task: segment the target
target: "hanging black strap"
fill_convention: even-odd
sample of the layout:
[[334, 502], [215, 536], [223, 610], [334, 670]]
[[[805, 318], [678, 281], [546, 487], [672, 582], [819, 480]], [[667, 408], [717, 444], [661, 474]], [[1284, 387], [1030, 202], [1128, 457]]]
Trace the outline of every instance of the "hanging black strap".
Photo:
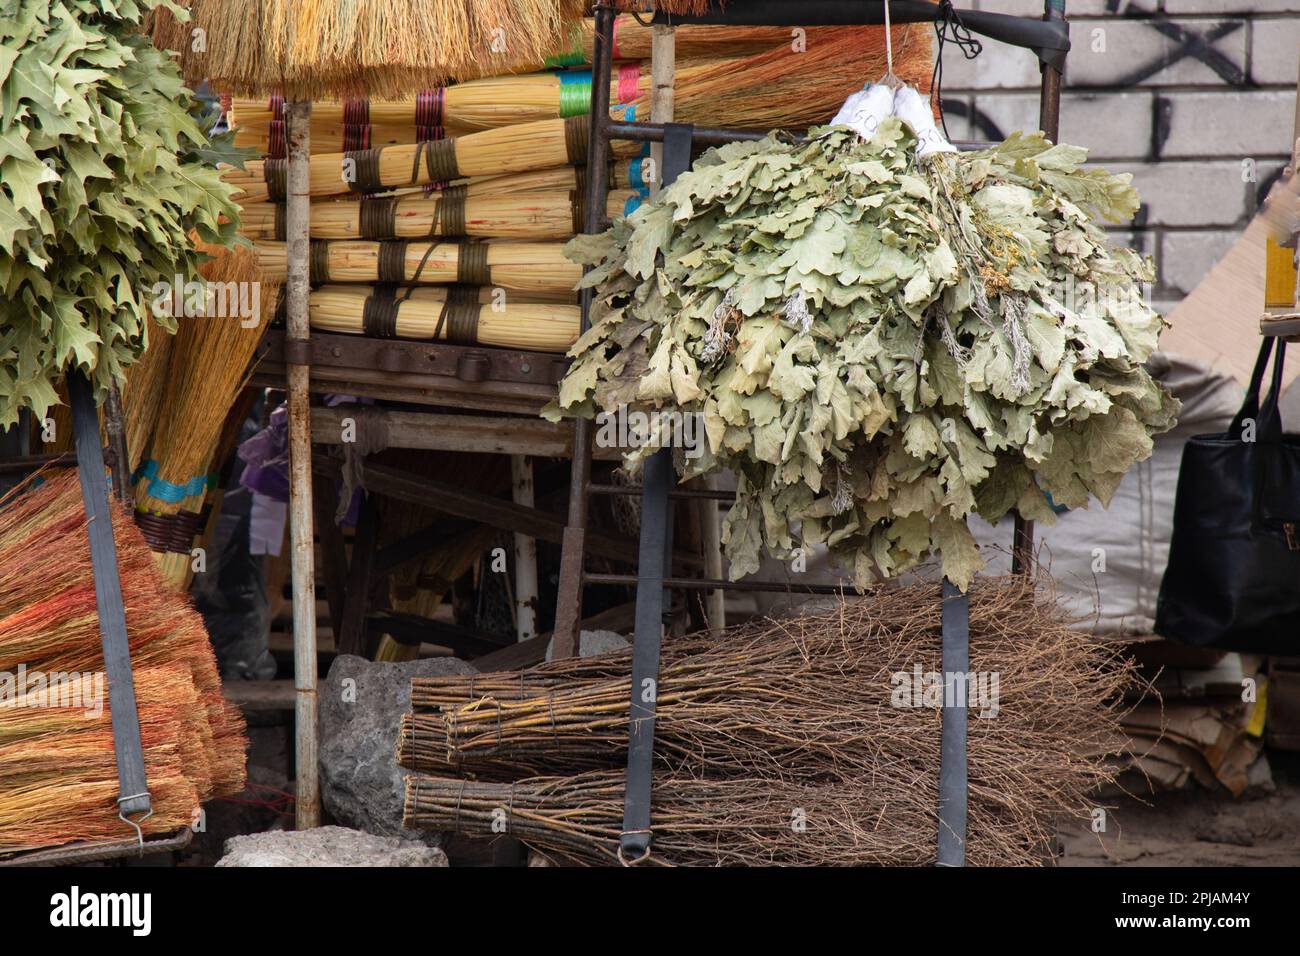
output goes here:
[[939, 820], [937, 866], [964, 866], [967, 829], [967, 749], [968, 709], [971, 682], [967, 678], [969, 671], [969, 597], [945, 578], [942, 584], [942, 639], [941, 668], [945, 695], [942, 703], [938, 814]]
[[[644, 467], [643, 480], [631, 694], [628, 759], [626, 776], [623, 830], [620, 840], [619, 859], [629, 866], [648, 858], [652, 841], [651, 798], [657, 687], [659, 678], [661, 642], [667, 604], [663, 581], [669, 568], [671, 549], [671, 520], [668, 496], [674, 473], [671, 449], [664, 448], [649, 458]], [[679, 124], [665, 124], [661, 184], [668, 185], [691, 165], [692, 126]]]
[[[90, 383], [83, 373], [74, 370], [68, 374], [67, 382], [73, 422], [77, 459], [86, 515], [105, 671], [109, 687], [109, 701], [119, 782], [119, 816], [134, 827], [142, 841], [139, 824], [153, 812], [148, 792], [120, 581], [98, 417]], [[127, 818], [143, 814], [137, 822]]]

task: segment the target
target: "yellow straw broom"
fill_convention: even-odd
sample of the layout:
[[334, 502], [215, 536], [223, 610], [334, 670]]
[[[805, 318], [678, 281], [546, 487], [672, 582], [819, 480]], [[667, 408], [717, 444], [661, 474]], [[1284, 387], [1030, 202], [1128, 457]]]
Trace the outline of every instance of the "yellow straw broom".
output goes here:
[[531, 302], [520, 296], [500, 295], [493, 290], [459, 286], [402, 289], [330, 285], [314, 290], [310, 296], [310, 320], [312, 329], [331, 333], [362, 334], [430, 341], [448, 341], [454, 344], [477, 344], [556, 353], [564, 353], [577, 337], [580, 311], [576, 305]]
[[[563, 243], [486, 242], [482, 243], [434, 243], [421, 241], [386, 244], [372, 241], [316, 240], [311, 258], [313, 283], [367, 283], [384, 282], [432, 284], [464, 283], [491, 286], [524, 293], [575, 297], [574, 289], [583, 270], [564, 256]], [[284, 281], [287, 267], [286, 243], [259, 241], [255, 246], [260, 271], [268, 280]]]
[[166, 580], [182, 589], [188, 581], [191, 567], [190, 543], [199, 530], [199, 515], [207, 490], [207, 474], [226, 416], [246, 381], [252, 358], [277, 299], [279, 283], [261, 277], [251, 248], [224, 249], [215, 247], [204, 249], [215, 257], [200, 268], [212, 293], [208, 314], [180, 318], [161, 410], [147, 457], [137, 474], [135, 502], [151, 545], [158, 551]]
[[[311, 235], [318, 239], [398, 238], [463, 237], [521, 240], [561, 240], [581, 231], [584, 205], [581, 194], [575, 190], [468, 197], [457, 189], [431, 195], [368, 199], [361, 202], [324, 202], [312, 204]], [[258, 241], [282, 238], [282, 214], [275, 203], [255, 203], [243, 206], [240, 234]], [[632, 190], [615, 190], [608, 195], [605, 213], [612, 218], [625, 213], [640, 200]]]

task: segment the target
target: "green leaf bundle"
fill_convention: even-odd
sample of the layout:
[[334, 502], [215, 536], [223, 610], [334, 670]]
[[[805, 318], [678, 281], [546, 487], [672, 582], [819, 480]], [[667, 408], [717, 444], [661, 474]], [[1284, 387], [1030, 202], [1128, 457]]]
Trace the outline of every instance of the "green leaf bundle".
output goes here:
[[[867, 142], [845, 127], [822, 128], [798, 145], [779, 136], [712, 150], [659, 196], [601, 236], [579, 236], [568, 246], [571, 257], [594, 267], [583, 282], [596, 290], [592, 327], [570, 350], [574, 359], [551, 414], [666, 410], [703, 416], [707, 447], [696, 458], [678, 456], [678, 470], [686, 477], [729, 468], [737, 474], [738, 498], [725, 519], [724, 542], [734, 578], [756, 571], [763, 548], [780, 559], [823, 542], [861, 587], [896, 574], [936, 554], [947, 576], [963, 588], [983, 563], [965, 519], [973, 511], [994, 522], [1015, 508], [1028, 519], [1053, 520], [1053, 505], [1082, 508], [1093, 495], [1106, 503], [1127, 469], [1151, 453], [1152, 435], [1172, 426], [1177, 404], [1143, 369], [1164, 323], [1142, 300], [1141, 283], [1154, 278], [1151, 264], [1130, 251], [1109, 248], [1096, 219], [1126, 220], [1139, 206], [1129, 178], [1083, 167], [1085, 150], [1019, 134], [983, 152], [939, 155], [918, 163], [911, 129], [892, 118]], [[633, 467], [659, 444], [653, 439], [627, 456]]]
[[[215, 168], [202, 161], [209, 142], [195, 117], [199, 108], [170, 56], [154, 48], [140, 31], [141, 21], [158, 0], [0, 0], [0, 311], [0, 428], [14, 424], [22, 407], [42, 416], [58, 399], [54, 386], [71, 366], [89, 374], [99, 397], [147, 347], [147, 319], [157, 283], [197, 280], [200, 255], [192, 245], [191, 232], [208, 243], [230, 244], [237, 228], [237, 209]], [[159, 326], [173, 332], [175, 320], [156, 314]]]

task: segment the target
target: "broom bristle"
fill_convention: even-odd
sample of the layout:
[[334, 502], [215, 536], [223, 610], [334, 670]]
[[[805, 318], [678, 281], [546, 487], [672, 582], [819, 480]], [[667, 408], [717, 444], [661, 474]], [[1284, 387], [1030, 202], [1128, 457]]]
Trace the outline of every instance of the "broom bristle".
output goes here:
[[[53, 686], [61, 692], [81, 691], [80, 696], [35, 699], [40, 690], [0, 706], [0, 853], [77, 841], [124, 839], [132, 832], [116, 817], [117, 782], [110, 711], [87, 713], [85, 692], [104, 670], [85, 516], [76, 472], [49, 471], [40, 487], [20, 486], [0, 503], [0, 672], [16, 674], [22, 664], [29, 674], [66, 675]], [[191, 823], [201, 800], [237, 792], [243, 787], [245, 742], [242, 716], [222, 699], [215, 659], [201, 619], [184, 597], [162, 587], [150, 551], [128, 514], [114, 501], [112, 515], [146, 769], [155, 814], [143, 825], [147, 834], [165, 833]]]

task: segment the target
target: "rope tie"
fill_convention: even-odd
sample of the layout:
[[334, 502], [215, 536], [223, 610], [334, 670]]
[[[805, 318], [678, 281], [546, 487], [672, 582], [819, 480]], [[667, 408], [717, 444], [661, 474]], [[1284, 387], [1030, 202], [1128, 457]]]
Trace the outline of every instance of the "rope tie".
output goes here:
[[343, 120], [345, 125], [360, 126], [368, 126], [370, 122], [370, 106], [368, 98], [362, 97], [350, 97], [343, 100]]
[[565, 136], [567, 157], [569, 162], [575, 165], [585, 165], [587, 160], [590, 117], [586, 115], [565, 118]]
[[310, 243], [309, 266], [309, 281], [312, 286], [318, 286], [330, 282], [329, 255], [329, 241], [321, 239], [311, 239]]
[[356, 174], [355, 180], [348, 183], [349, 190], [353, 192], [369, 193], [383, 191], [385, 187], [380, 177], [380, 160], [383, 148], [379, 148], [345, 151], [345, 158], [354, 161]]
[[277, 203], [274, 208], [274, 227], [275, 239], [282, 242], [286, 241], [287, 233], [286, 206], [282, 203]]
[[371, 146], [371, 134], [372, 130], [370, 125], [357, 125], [349, 124], [344, 126], [343, 143], [343, 151], [352, 152], [369, 150]]
[[416, 98], [415, 125], [419, 127], [440, 127], [444, 125], [445, 87], [437, 87], [436, 88], [419, 92]]
[[421, 141], [416, 144], [410, 181], [412, 185], [418, 184], [420, 164], [423, 156], [428, 180], [432, 182], [456, 180], [460, 176], [456, 155], [456, 140], [441, 139]]
[[274, 120], [269, 124], [268, 141], [268, 158], [277, 159], [283, 159], [287, 157], [287, 145], [285, 123], [281, 120]]
[[397, 197], [369, 197], [361, 199], [358, 216], [361, 237], [370, 240], [387, 239], [395, 236], [395, 228]]
[[395, 298], [395, 287], [388, 285], [376, 285], [364, 303], [362, 320], [363, 332], [366, 336], [378, 338], [396, 338], [398, 304]]
[[617, 99], [620, 104], [631, 103], [640, 97], [639, 83], [641, 75], [641, 68], [639, 62], [620, 66], [619, 70], [617, 92]]
[[287, 196], [287, 159], [268, 159], [264, 161], [263, 174], [269, 198], [274, 201], [283, 202]]
[[466, 235], [466, 209], [467, 187], [462, 185], [450, 187], [442, 191], [441, 195], [437, 198], [430, 237], [440, 236], [445, 237], [457, 237]]
[[446, 329], [446, 341], [450, 344], [471, 345], [476, 343], [479, 314], [478, 289], [468, 286], [452, 285], [447, 288], [446, 297], [432, 339], [436, 341], [443, 337], [443, 330]]
[[486, 286], [491, 284], [490, 272], [488, 264], [488, 245], [482, 242], [466, 241], [458, 244], [457, 255], [457, 283], [478, 286]]
[[378, 269], [377, 278], [380, 283], [391, 284], [406, 282], [406, 258], [409, 242], [404, 239], [391, 239], [379, 243], [378, 250]]

